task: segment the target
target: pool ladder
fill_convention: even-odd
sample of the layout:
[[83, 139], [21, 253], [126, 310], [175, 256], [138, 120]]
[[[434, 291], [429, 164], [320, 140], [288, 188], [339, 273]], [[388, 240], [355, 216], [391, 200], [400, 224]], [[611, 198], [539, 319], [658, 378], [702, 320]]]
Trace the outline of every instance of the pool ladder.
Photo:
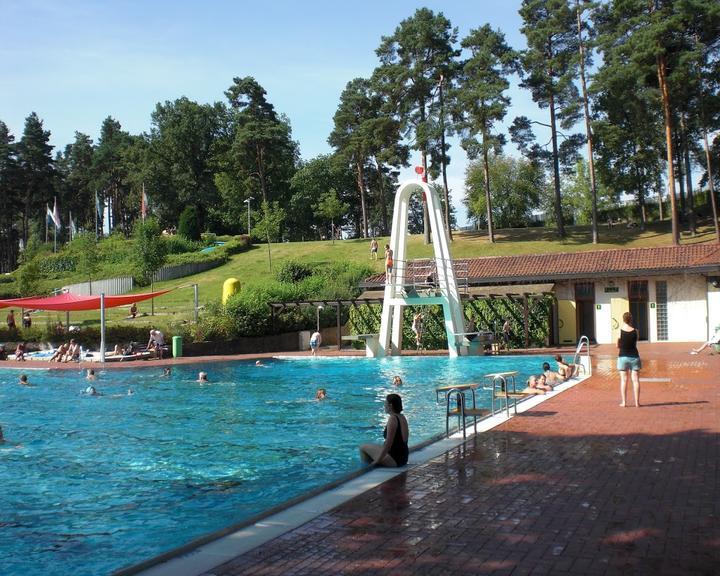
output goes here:
[[[589, 337], [582, 335], [578, 342], [575, 354], [572, 363], [582, 367], [583, 374], [592, 375], [592, 369], [590, 357], [590, 352], [589, 345], [590, 347]], [[586, 350], [584, 358], [581, 358], [581, 353], [584, 346]], [[579, 361], [584, 359], [584, 363]]]
[[458, 420], [458, 429], [462, 428], [463, 438], [466, 439], [466, 418], [473, 418], [474, 432], [477, 433], [477, 419], [481, 419], [490, 414], [490, 410], [476, 407], [476, 397], [474, 388], [469, 388], [473, 404], [469, 407], [465, 394], [469, 389], [464, 389], [452, 388], [446, 392], [446, 435], [450, 436], [449, 424], [451, 417], [457, 416]]

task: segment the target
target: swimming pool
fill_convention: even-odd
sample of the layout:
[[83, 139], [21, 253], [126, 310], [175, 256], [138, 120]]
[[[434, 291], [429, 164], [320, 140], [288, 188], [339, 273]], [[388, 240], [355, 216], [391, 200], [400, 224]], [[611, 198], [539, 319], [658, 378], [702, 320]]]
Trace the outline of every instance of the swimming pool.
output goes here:
[[[515, 369], [525, 375], [538, 370], [546, 357], [424, 357], [372, 359], [360, 358], [321, 358], [266, 361], [266, 367], [256, 367], [253, 362], [206, 363], [173, 367], [171, 377], [163, 377], [161, 367], [100, 371], [95, 387], [105, 395], [95, 398], [80, 394], [88, 384], [82, 370], [27, 370], [32, 388], [17, 385], [18, 370], [0, 370], [0, 421], [7, 441], [0, 445], [0, 565], [3, 573], [31, 575], [102, 574], [138, 562], [245, 519], [360, 468], [357, 447], [362, 442], [382, 440], [383, 396], [396, 389], [389, 384], [396, 373], [405, 380], [401, 392], [411, 428], [411, 446], [445, 431], [444, 406], [435, 402], [435, 386], [480, 380], [484, 373]], [[211, 384], [202, 386], [195, 382], [200, 369], [209, 373]], [[327, 388], [328, 398], [320, 403], [313, 399], [317, 387]], [[490, 391], [478, 391], [478, 401], [490, 405]]]

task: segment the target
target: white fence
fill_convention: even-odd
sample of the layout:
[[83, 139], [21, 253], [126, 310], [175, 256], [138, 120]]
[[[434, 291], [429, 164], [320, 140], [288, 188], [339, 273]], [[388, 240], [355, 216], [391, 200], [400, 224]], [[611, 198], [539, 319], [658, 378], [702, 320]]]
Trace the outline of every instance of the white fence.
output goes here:
[[220, 261], [211, 261], [207, 262], [203, 262], [175, 265], [164, 266], [154, 273], [154, 282], [170, 280], [195, 274], [217, 267], [224, 263]]
[[[132, 291], [134, 287], [133, 277], [119, 277], [95, 281], [70, 285], [62, 287], [62, 290], [79, 295], [97, 295], [104, 292], [107, 295], [119, 295]], [[154, 282], [174, 279], [195, 274], [220, 266], [222, 262], [215, 261], [211, 262], [206, 262], [164, 266], [154, 273]]]
[[106, 295], [117, 295], [126, 293], [133, 290], [134, 285], [132, 277], [120, 277], [83, 283], [74, 284], [62, 287], [62, 290], [79, 295], [97, 295], [103, 293]]

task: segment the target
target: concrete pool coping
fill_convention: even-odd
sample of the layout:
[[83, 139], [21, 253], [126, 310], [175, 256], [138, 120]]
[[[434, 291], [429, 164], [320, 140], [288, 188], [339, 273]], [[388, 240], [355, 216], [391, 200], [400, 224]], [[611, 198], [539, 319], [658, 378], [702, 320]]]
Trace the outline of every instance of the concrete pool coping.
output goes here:
[[[185, 545], [129, 567], [113, 572], [117, 576], [140, 574], [147, 576], [196, 576], [224, 563], [308, 522], [324, 513], [381, 484], [465, 443], [461, 430], [448, 437], [435, 437], [411, 452], [408, 465], [399, 469], [375, 468], [368, 471], [360, 470], [318, 490], [293, 500], [280, 510], [267, 513], [257, 520], [251, 519], [235, 530], [222, 529]], [[532, 396], [517, 404], [517, 412], [522, 413], [565, 391], [570, 389], [591, 376], [585, 375], [556, 386], [554, 391], [544, 395]], [[513, 417], [504, 408], [497, 413], [477, 422], [477, 434], [499, 426]], [[474, 436], [474, 428], [472, 424], [466, 427], [467, 440]]]

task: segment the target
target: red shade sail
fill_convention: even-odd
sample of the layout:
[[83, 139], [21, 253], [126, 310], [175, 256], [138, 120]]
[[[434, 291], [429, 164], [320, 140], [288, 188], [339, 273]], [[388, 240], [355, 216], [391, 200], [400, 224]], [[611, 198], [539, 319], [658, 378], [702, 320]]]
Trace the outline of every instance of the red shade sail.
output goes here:
[[[10, 307], [58, 311], [78, 311], [97, 310], [101, 308], [99, 295], [80, 295], [68, 293], [64, 293], [55, 296], [47, 297], [30, 297], [0, 300], [0, 308], [6, 308]], [[164, 290], [155, 292], [127, 295], [105, 296], [104, 301], [105, 308], [117, 307], [157, 297], [167, 293], [171, 290]]]

